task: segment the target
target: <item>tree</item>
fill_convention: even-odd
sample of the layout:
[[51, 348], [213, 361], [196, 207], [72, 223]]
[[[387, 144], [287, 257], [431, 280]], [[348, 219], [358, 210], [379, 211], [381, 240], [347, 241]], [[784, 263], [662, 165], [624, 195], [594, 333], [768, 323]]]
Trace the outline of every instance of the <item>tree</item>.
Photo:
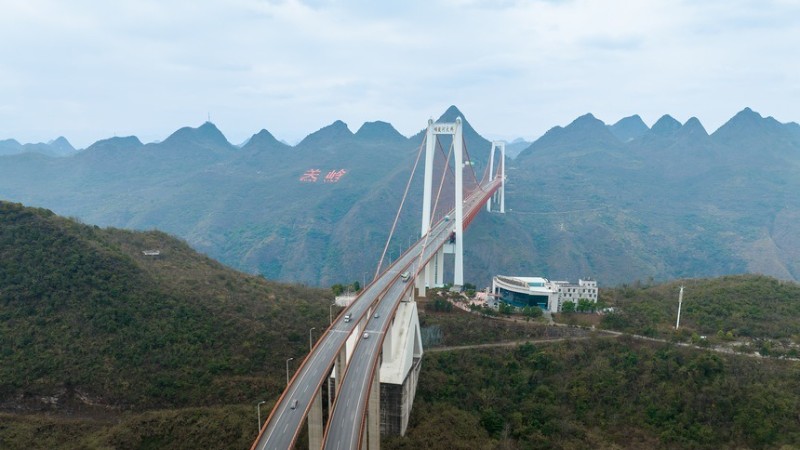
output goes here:
[[593, 302], [587, 299], [583, 298], [579, 299], [578, 304], [576, 308], [578, 312], [586, 313], [587, 312], [593, 312], [595, 308], [595, 306]]
[[453, 307], [453, 306], [450, 302], [446, 300], [441, 298], [436, 298], [431, 304], [431, 306], [434, 311], [445, 312], [451, 312]]
[[574, 313], [576, 309], [576, 306], [574, 302], [570, 301], [566, 301], [562, 303], [561, 312], [566, 313]]
[[537, 318], [542, 316], [543, 314], [541, 309], [537, 306], [527, 306], [522, 309], [522, 311], [523, 315], [529, 320], [532, 318]]
[[499, 311], [501, 314], [510, 315], [514, 313], [515, 309], [515, 307], [511, 305], [504, 302], [500, 302], [498, 307]]

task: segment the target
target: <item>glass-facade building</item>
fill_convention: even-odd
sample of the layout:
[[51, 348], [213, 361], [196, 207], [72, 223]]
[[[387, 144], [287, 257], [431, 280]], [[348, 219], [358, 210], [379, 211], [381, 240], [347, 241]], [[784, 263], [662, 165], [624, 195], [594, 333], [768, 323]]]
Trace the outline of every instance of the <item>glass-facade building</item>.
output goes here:
[[530, 306], [536, 306], [551, 312], [559, 312], [564, 302], [569, 301], [577, 304], [579, 300], [584, 299], [597, 303], [598, 290], [596, 281], [589, 279], [579, 280], [577, 285], [564, 281], [550, 281], [545, 278], [537, 277], [526, 277], [494, 276], [492, 286], [492, 291], [496, 299], [518, 308], [522, 308]]

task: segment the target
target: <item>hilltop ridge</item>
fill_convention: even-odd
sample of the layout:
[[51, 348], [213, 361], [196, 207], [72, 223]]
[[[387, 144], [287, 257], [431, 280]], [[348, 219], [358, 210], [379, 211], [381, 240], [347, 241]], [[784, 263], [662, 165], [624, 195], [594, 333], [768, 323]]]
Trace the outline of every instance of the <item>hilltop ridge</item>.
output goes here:
[[[48, 211], [0, 201], [0, 303], [3, 307], [0, 327], [0, 409], [72, 411], [79, 409], [122, 410], [221, 404], [248, 401], [266, 390], [273, 396], [281, 392], [284, 376], [283, 364], [263, 365], [270, 361], [283, 361], [286, 353], [300, 357], [307, 349], [307, 324], [323, 327], [328, 318], [327, 293], [297, 286], [284, 285], [233, 271], [189, 248], [187, 244], [160, 232], [134, 232], [84, 225], [59, 217]], [[145, 250], [157, 251], [148, 257]]]

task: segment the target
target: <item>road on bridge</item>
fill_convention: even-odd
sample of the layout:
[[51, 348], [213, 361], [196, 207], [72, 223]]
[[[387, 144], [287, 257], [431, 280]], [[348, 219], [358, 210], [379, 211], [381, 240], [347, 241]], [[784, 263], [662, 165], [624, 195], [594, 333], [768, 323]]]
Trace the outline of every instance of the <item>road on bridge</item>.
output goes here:
[[[322, 448], [335, 450], [360, 448], [368, 396], [374, 377], [374, 371], [379, 370], [378, 360], [385, 335], [391, 325], [391, 319], [400, 302], [407, 296], [406, 292], [410, 287], [406, 284], [397, 282], [379, 299], [375, 310], [378, 314], [369, 318], [364, 331], [371, 337], [367, 339], [360, 339], [353, 352], [338, 395], [339, 400], [335, 403], [330, 416]], [[452, 229], [452, 224], [446, 221], [440, 221], [430, 232], [422, 257], [415, 250], [416, 259], [421, 259], [422, 263], [413, 267], [413, 273], [417, 274], [425, 265], [448, 240]], [[494, 192], [491, 186], [499, 186], [498, 182], [488, 185], [486, 191], [477, 190], [464, 201], [465, 217], [467, 221], [476, 214]]]
[[[361, 429], [369, 386], [385, 333], [391, 323], [390, 319], [404, 294], [414, 283], [402, 281], [400, 274], [406, 271], [417, 274], [427, 262], [449, 239], [453, 222], [442, 220], [437, 223], [428, 234], [413, 245], [368, 286], [323, 334], [302, 363], [274, 407], [251, 450], [288, 449], [294, 444], [314, 399], [328, 376], [338, 354], [344, 347], [346, 340], [366, 317], [366, 331], [373, 339], [360, 339], [351, 358], [339, 391], [328, 427], [339, 441], [342, 449], [354, 448], [360, 440], [360, 431], [356, 437], [352, 431], [355, 427]], [[477, 190], [464, 201], [464, 222], [469, 223], [495, 191], [500, 187], [502, 179], [496, 178]], [[332, 426], [338, 403], [348, 401], [355, 405], [358, 414], [346, 413], [338, 416], [349, 416], [350, 420], [337, 419], [336, 427]], [[352, 315], [349, 322], [343, 321], [346, 314]], [[379, 317], [374, 317], [373, 306]]]

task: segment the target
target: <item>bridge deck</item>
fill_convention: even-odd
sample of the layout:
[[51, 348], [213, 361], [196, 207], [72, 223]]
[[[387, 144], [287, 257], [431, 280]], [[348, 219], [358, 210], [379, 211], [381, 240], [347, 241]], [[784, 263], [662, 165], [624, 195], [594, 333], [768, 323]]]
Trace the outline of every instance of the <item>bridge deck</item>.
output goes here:
[[[329, 423], [324, 448], [356, 448], [360, 440], [365, 408], [373, 373], [386, 331], [391, 323], [391, 318], [405, 291], [413, 286], [413, 281], [403, 282], [399, 275], [406, 271], [417, 275], [427, 262], [449, 239], [451, 223], [439, 221], [428, 234], [427, 243], [425, 237], [418, 241], [361, 292], [345, 312], [351, 314], [351, 322], [344, 322], [344, 313], [326, 330], [301, 364], [271, 412], [251, 450], [278, 449], [288, 449], [294, 445], [313, 400], [330, 372], [337, 355], [343, 348], [348, 337], [365, 317], [369, 317], [365, 328], [371, 339], [360, 339], [350, 359]], [[497, 178], [477, 190], [464, 201], [466, 226], [501, 184], [501, 180]], [[373, 305], [379, 314], [377, 320], [371, 310]], [[349, 413], [336, 414], [337, 409], [343, 409]], [[419, 256], [424, 250], [421, 265]], [[344, 407], [336, 408], [343, 401]]]

